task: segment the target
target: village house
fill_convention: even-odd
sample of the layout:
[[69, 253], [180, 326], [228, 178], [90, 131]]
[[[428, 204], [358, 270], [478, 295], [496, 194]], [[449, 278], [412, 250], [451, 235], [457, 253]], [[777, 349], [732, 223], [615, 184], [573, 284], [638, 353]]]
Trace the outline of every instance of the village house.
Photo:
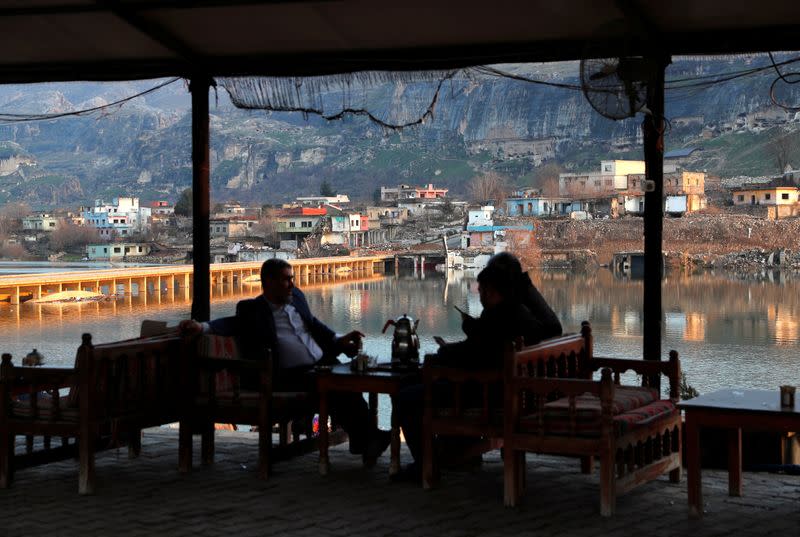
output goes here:
[[174, 214], [174, 206], [165, 200], [159, 200], [150, 202], [151, 216], [169, 216]]
[[52, 215], [44, 213], [37, 214], [26, 216], [22, 218], [22, 229], [26, 231], [54, 231], [60, 227], [60, 219]]
[[[665, 213], [672, 215], [680, 215], [694, 212], [704, 209], [707, 205], [707, 199], [705, 193], [705, 172], [696, 172], [680, 171], [664, 174]], [[630, 174], [628, 178], [628, 187], [621, 195], [621, 200], [626, 214], [643, 214], [645, 202], [646, 178], [644, 174]]]
[[135, 243], [113, 242], [111, 243], [89, 244], [86, 247], [87, 256], [89, 260], [116, 260], [126, 258], [144, 256], [148, 255], [151, 251], [150, 245], [143, 243]]
[[751, 184], [745, 184], [740, 187], [732, 189], [732, 199], [734, 206], [767, 206], [767, 218], [780, 218], [799, 215], [800, 189], [792, 177], [784, 176], [772, 180], [766, 183]]
[[326, 215], [326, 208], [296, 207], [291, 208], [283, 208], [276, 211], [275, 222], [275, 228], [279, 238], [282, 241], [300, 241], [309, 235]]
[[112, 203], [108, 204], [101, 200], [95, 200], [95, 205], [82, 213], [85, 225], [97, 228], [100, 237], [109, 240], [115, 237], [125, 237], [137, 233], [145, 232], [150, 227], [151, 207], [140, 207], [138, 197], [121, 197], [112, 199]]
[[215, 218], [209, 220], [209, 229], [211, 238], [220, 238], [218, 237], [228, 238], [245, 237], [250, 235], [254, 226], [258, 221], [257, 217], [239, 216], [233, 217]]
[[389, 202], [405, 200], [424, 199], [439, 199], [445, 197], [449, 189], [435, 188], [433, 184], [428, 184], [424, 187], [413, 187], [406, 184], [402, 184], [395, 187], [381, 187], [381, 201]]
[[350, 202], [349, 196], [345, 194], [338, 194], [333, 196], [304, 196], [295, 198], [296, 204], [300, 206], [315, 207], [320, 207], [324, 205], [340, 205], [349, 204]]

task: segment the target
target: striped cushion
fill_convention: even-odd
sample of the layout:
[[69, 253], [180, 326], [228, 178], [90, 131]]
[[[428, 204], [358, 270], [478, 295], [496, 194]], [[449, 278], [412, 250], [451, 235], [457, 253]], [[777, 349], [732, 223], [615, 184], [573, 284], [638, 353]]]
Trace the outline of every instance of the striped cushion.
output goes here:
[[[217, 359], [240, 359], [238, 348], [234, 337], [206, 334], [201, 337], [199, 344], [199, 353], [201, 357]], [[218, 393], [233, 390], [234, 378], [229, 371], [223, 370], [216, 373], [216, 389]]]

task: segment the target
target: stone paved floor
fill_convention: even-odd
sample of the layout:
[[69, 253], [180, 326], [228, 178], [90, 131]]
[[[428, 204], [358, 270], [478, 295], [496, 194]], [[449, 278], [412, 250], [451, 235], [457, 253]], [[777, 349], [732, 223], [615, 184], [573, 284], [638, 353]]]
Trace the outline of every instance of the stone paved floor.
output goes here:
[[439, 537], [513, 535], [579, 536], [613, 535], [684, 536], [800, 536], [800, 477], [751, 472], [744, 475], [745, 497], [727, 497], [727, 475], [722, 471], [704, 470], [705, 518], [701, 521], [687, 520], [686, 483], [675, 485], [662, 478], [619, 498], [616, 516], [608, 520], [599, 517], [597, 476], [582, 475], [576, 460], [529, 455], [528, 489], [521, 508], [505, 509], [502, 503], [502, 464], [497, 452], [486, 455], [481, 468], [443, 472], [441, 487], [429, 492], [409, 483], [388, 482], [388, 455], [384, 455], [374, 469], [361, 468], [360, 459], [347, 453], [346, 445], [331, 449], [332, 471], [327, 477], [318, 476], [316, 453], [277, 464], [271, 480], [264, 482], [255, 478], [256, 438], [250, 433], [218, 432], [216, 463], [183, 476], [177, 473], [177, 430], [153, 429], [145, 431], [141, 458], [128, 461], [126, 449], [100, 453], [97, 462], [97, 494], [88, 498], [77, 495], [77, 463], [70, 461], [19, 471], [12, 488], [0, 491], [0, 536], [131, 536], [174, 535], [244, 537], [270, 535], [315, 536], [435, 536]]

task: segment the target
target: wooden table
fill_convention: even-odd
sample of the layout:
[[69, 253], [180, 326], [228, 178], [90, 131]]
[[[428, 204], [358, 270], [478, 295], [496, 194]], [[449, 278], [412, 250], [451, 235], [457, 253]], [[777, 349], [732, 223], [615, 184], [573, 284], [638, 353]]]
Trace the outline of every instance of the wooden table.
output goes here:
[[318, 368], [316, 372], [319, 397], [320, 453], [319, 470], [321, 475], [327, 475], [329, 468], [328, 441], [328, 430], [327, 425], [329, 416], [327, 394], [332, 391], [338, 391], [362, 393], [367, 392], [369, 396], [369, 409], [377, 427], [377, 394], [381, 393], [388, 394], [392, 401], [391, 426], [391, 451], [390, 476], [400, 471], [400, 428], [395, 412], [395, 397], [402, 388], [421, 381], [420, 369], [402, 370], [392, 370], [389, 364], [381, 364], [376, 368], [363, 372], [352, 371], [350, 364], [338, 364], [329, 369]]
[[780, 409], [780, 391], [777, 387], [773, 390], [727, 389], [705, 395], [680, 403], [679, 407], [685, 411], [685, 424], [689, 514], [690, 518], [702, 518], [703, 508], [700, 460], [700, 428], [705, 427], [722, 428], [729, 429], [728, 446], [729, 496], [742, 496], [742, 430], [769, 431], [783, 432], [800, 431], [800, 398], [796, 399], [794, 409]]

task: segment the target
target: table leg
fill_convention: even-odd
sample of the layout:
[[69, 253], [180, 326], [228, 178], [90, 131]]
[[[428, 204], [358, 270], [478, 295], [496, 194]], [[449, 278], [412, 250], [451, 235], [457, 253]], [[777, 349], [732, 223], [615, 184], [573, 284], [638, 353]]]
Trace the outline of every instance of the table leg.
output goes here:
[[728, 431], [728, 461], [729, 495], [738, 497], [742, 496], [742, 434], [741, 427]]
[[391, 397], [392, 406], [391, 417], [391, 434], [390, 457], [390, 476], [398, 474], [400, 471], [400, 432], [399, 419], [396, 413], [397, 406], [394, 394]]
[[687, 479], [689, 518], [702, 518], [703, 512], [703, 507], [700, 458], [700, 447], [699, 428], [694, 419], [691, 411], [687, 411], [685, 425], [686, 441]]
[[327, 390], [321, 389], [319, 391], [319, 469], [320, 475], [327, 475], [329, 470], [329, 458], [328, 451], [329, 443], [328, 420], [328, 411]]
[[376, 429], [378, 426], [378, 394], [371, 391], [368, 395], [369, 408], [370, 416], [371, 421]]

